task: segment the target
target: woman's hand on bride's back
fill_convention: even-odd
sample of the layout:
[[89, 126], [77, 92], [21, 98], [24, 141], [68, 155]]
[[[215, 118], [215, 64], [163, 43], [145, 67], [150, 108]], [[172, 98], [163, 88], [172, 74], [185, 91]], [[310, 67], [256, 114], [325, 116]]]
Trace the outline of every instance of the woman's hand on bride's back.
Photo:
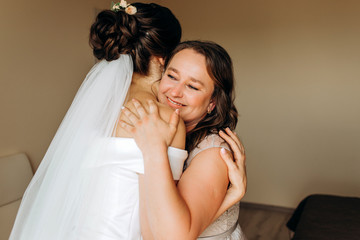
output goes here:
[[133, 99], [134, 110], [133, 111], [128, 108], [124, 107], [122, 111], [128, 119], [128, 123], [124, 121], [120, 120], [120, 126], [132, 136], [135, 140], [138, 146], [142, 151], [146, 150], [150, 150], [157, 146], [169, 146], [173, 139], [175, 135], [179, 121], [179, 116], [178, 111], [174, 111], [170, 118], [169, 122], [167, 122], [161, 118], [158, 107], [153, 100], [148, 100], [147, 102], [149, 106], [147, 111], [144, 107], [137, 99]]

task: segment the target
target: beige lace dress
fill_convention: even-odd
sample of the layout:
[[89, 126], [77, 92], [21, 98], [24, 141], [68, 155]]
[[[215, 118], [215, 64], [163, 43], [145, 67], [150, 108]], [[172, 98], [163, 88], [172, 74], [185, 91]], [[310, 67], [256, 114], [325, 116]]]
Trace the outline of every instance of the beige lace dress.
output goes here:
[[[207, 228], [204, 231], [199, 237], [198, 239], [205, 240], [247, 240], [238, 222], [239, 210], [240, 210], [239, 203], [237, 203], [225, 212]], [[200, 142], [196, 148], [192, 151], [190, 153], [185, 165], [185, 169], [189, 166], [192, 160], [196, 155], [205, 150], [211, 148], [223, 148], [230, 150], [229, 146], [227, 144], [218, 134], [212, 134], [207, 136], [204, 140]]]

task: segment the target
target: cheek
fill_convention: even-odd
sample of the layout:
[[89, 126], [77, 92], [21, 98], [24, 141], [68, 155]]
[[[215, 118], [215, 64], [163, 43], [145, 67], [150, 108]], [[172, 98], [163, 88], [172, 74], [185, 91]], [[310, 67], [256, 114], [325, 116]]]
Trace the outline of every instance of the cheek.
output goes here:
[[158, 96], [157, 96], [160, 103], [166, 104], [166, 95], [165, 95], [169, 88], [167, 84], [165, 82], [161, 81], [159, 85]]
[[208, 96], [198, 95], [191, 95], [190, 97], [189, 95], [189, 100], [191, 100], [191, 101], [195, 107], [199, 108], [200, 109], [207, 109], [208, 105], [210, 101], [210, 98], [206, 97]]
[[170, 87], [169, 81], [163, 80], [161, 80], [159, 86], [159, 91], [160, 93], [164, 93], [169, 90], [171, 86]]

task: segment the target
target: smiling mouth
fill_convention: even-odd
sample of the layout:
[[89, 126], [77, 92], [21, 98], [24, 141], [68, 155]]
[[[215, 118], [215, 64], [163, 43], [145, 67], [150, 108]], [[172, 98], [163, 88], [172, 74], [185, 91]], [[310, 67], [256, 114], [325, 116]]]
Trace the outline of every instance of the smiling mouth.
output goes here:
[[171, 103], [177, 106], [181, 107], [186, 106], [182, 104], [173, 100], [168, 97], [167, 96], [167, 100]]

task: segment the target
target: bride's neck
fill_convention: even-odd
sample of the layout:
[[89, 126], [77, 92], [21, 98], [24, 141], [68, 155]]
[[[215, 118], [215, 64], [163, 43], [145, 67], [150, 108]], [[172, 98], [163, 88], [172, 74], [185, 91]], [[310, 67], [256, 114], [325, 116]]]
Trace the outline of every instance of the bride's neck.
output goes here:
[[160, 62], [153, 58], [150, 61], [149, 66], [149, 70], [147, 75], [136, 73], [134, 71], [132, 79], [132, 84], [138, 87], [151, 90], [151, 88], [154, 84], [156, 82], [160, 80], [162, 76], [162, 73], [163, 67], [160, 63]]

